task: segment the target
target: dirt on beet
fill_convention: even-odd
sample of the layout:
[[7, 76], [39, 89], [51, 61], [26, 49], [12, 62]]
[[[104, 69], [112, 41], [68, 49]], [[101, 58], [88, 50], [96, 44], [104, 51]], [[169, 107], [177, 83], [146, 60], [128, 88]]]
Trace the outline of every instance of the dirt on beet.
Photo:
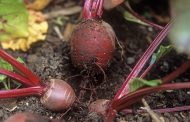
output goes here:
[[[91, 121], [96, 122], [100, 122], [103, 120], [96, 115], [88, 113], [88, 104], [97, 99], [112, 99], [116, 92], [123, 82], [139, 58], [150, 43], [158, 33], [160, 31], [153, 28], [126, 21], [117, 10], [113, 10], [104, 13], [103, 17], [104, 21], [108, 22], [114, 29], [118, 38], [118, 41], [116, 45], [116, 50], [111, 64], [107, 71], [105, 71], [106, 77], [102, 74], [96, 75], [92, 75], [84, 71], [80, 71], [73, 66], [70, 59], [70, 50], [69, 41], [64, 41], [58, 37], [53, 27], [58, 26], [63, 32], [67, 23], [78, 23], [77, 19], [80, 15], [78, 14], [70, 16], [63, 26], [57, 25], [54, 20], [49, 20], [49, 25], [50, 25], [47, 38], [44, 42], [34, 44], [30, 50], [26, 52], [15, 52], [8, 50], [8, 52], [15, 57], [19, 56], [24, 58], [27, 65], [31, 70], [41, 78], [43, 82], [48, 82], [49, 79], [54, 78], [62, 79], [68, 82], [74, 89], [78, 97], [74, 105], [67, 110], [60, 112], [55, 112], [48, 110], [40, 103], [40, 99], [36, 97], [25, 97], [21, 98], [0, 100], [0, 121], [4, 120], [15, 113], [20, 112], [28, 112], [35, 113], [54, 119], [60, 119], [69, 122], [86, 122]], [[190, 90], [178, 90], [176, 91], [169, 91], [158, 93], [145, 97], [146, 100], [152, 109], [161, 108], [180, 106], [190, 104]], [[161, 60], [157, 66], [151, 71], [147, 78], [148, 79], [153, 79], [160, 78], [178, 67], [186, 60], [186, 56], [177, 54], [173, 51]], [[116, 115], [115, 122], [148, 122], [153, 121], [148, 113], [139, 114], [126, 114], [121, 112]], [[190, 121], [190, 111], [185, 111], [183, 112], [167, 113], [161, 114], [164, 118], [166, 122], [186, 122]], [[55, 8], [59, 8], [70, 1], [65, 2], [65, 1], [57, 0], [60, 2], [55, 3], [47, 8], [46, 12]], [[188, 81], [190, 75], [190, 71], [188, 71], [173, 82], [183, 82]], [[135, 111], [144, 105], [140, 102], [130, 107]], [[73, 1], [72, 5], [80, 4]], [[163, 44], [168, 44], [167, 38]]]

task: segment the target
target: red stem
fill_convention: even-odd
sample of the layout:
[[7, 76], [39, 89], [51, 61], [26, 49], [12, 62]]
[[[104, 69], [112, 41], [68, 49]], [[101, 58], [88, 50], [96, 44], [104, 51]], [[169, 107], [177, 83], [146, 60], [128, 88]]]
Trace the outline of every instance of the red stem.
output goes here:
[[103, 0], [85, 0], [85, 1], [83, 9], [83, 13], [82, 11], [83, 14], [83, 18], [86, 19], [94, 19], [101, 18], [103, 11]]
[[13, 72], [3, 69], [0, 68], [0, 74], [2, 74], [12, 78], [27, 86], [33, 86], [33, 84], [27, 79], [21, 75], [17, 74], [18, 73]]
[[133, 69], [130, 73], [127, 78], [123, 84], [119, 89], [114, 98], [112, 101], [113, 104], [116, 100], [117, 100], [124, 95], [129, 93], [128, 86], [128, 82], [139, 75], [140, 72], [148, 60], [159, 45], [162, 41], [167, 35], [170, 29], [172, 24], [170, 23], [168, 24], [167, 24], [164, 28], [158, 35], [155, 39], [150, 45], [143, 55], [141, 57]]
[[155, 65], [155, 63], [150, 65], [146, 68], [145, 72], [144, 70], [143, 72], [140, 77], [140, 78], [144, 78]]
[[145, 23], [151, 26], [161, 30], [165, 28], [161, 26], [150, 21], [146, 19], [142, 16], [141, 16], [137, 13], [134, 11], [133, 10], [130, 6], [128, 2], [125, 2], [124, 7], [134, 16]]
[[13, 66], [22, 73], [23, 73], [26, 77], [27, 78], [33, 83], [33, 86], [37, 86], [40, 85], [40, 81], [39, 77], [38, 77], [34, 74], [27, 68], [22, 64], [20, 63], [10, 55], [5, 52], [4, 50], [0, 49], [0, 57], [2, 58]]
[[178, 68], [168, 75], [167, 75], [161, 79], [163, 82], [164, 83], [168, 83], [168, 82], [173, 80], [180, 75], [186, 71], [190, 68], [190, 60], [189, 60], [184, 63]]
[[[150, 45], [143, 55], [141, 57], [133, 69], [130, 73], [125, 81], [119, 89], [114, 98], [111, 102], [108, 109], [107, 113], [105, 117], [105, 121], [110, 122], [111, 120], [112, 122], [115, 116], [116, 112], [117, 111], [113, 108], [115, 108], [121, 104], [116, 103], [121, 100], [119, 99], [123, 96], [125, 97], [129, 93], [128, 86], [129, 86], [128, 82], [139, 75], [140, 72], [148, 60], [159, 45], [167, 35], [171, 27], [172, 23], [173, 22], [171, 22], [167, 24], [164, 28], [158, 35]], [[140, 99], [134, 99], [135, 103], [136, 102]], [[124, 101], [127, 102], [129, 101]]]
[[[155, 92], [171, 89], [181, 89], [190, 88], [190, 83], [177, 83], [175, 84], [167, 84], [156, 87], [146, 88], [144, 88], [132, 93], [130, 93], [127, 95], [126, 95], [112, 103], [109, 109], [108, 114], [106, 119], [109, 121], [113, 120], [114, 117], [116, 112], [114, 111], [120, 111], [118, 110], [123, 109], [130, 106], [131, 105], [139, 101], [143, 97], [152, 93]], [[168, 75], [163, 78], [162, 79], [163, 83], [166, 83], [172, 80], [173, 80], [180, 75], [190, 68], [190, 60], [189, 60], [184, 63], [177, 69]], [[182, 107], [175, 107], [177, 108], [163, 109], [162, 108], [163, 112], [171, 111], [174, 111], [189, 110], [190, 108], [189, 106], [188, 108]], [[145, 76], [146, 72], [144, 75], [144, 72], [141, 76], [141, 77]], [[151, 66], [147, 68], [151, 68], [154, 65], [151, 65]], [[149, 69], [147, 69], [148, 72]]]
[[[187, 71], [190, 67], [190, 60], [189, 60], [184, 63], [178, 68], [168, 75], [164, 76], [166, 77], [161, 78], [161, 79], [163, 83], [167, 83], [173, 80], [179, 76], [180, 75]], [[144, 78], [152, 68], [153, 66], [154, 68], [155, 64], [151, 64], [153, 65], [149, 65], [147, 69], [144, 71], [140, 77], [140, 78]]]
[[[169, 112], [167, 113], [176, 112], [190, 110], [190, 106], [181, 106], [179, 107], [168, 108], [158, 109], [153, 109], [153, 111], [161, 113], [164, 113]], [[135, 111], [131, 109], [124, 109], [120, 112], [123, 112], [127, 114], [135, 114], [140, 113], [144, 113], [147, 111], [141, 110], [139, 110]]]
[[168, 90], [185, 89], [190, 88], [190, 82], [186, 82], [188, 83], [180, 83], [168, 84], [164, 84], [160, 86], [154, 87], [144, 88], [139, 90], [135, 92], [130, 93], [126, 95], [122, 96], [123, 97], [115, 101], [109, 106], [108, 112], [105, 118], [105, 120], [106, 122], [110, 122], [113, 121], [114, 118], [116, 114], [116, 111], [120, 111], [126, 108], [142, 99], [143, 97], [151, 94], [157, 92], [159, 92], [167, 90]]
[[145, 96], [146, 96], [153, 93], [158, 92], [159, 92], [167, 90], [173, 90], [182, 89], [186, 89], [190, 88], [190, 82], [186, 82], [188, 83], [178, 83], [168, 84], [164, 84], [160, 86], [154, 87], [152, 87], [141, 89], [137, 91], [124, 96], [118, 100], [113, 104], [113, 108], [117, 110], [118, 111], [119, 111], [130, 106], [131, 105], [137, 102]]
[[7, 90], [0, 90], [0, 99], [3, 98], [8, 98], [21, 97], [33, 95], [35, 95], [39, 96], [43, 95], [46, 90], [45, 86], [44, 88], [40, 86], [36, 86], [32, 87], [19, 89]]

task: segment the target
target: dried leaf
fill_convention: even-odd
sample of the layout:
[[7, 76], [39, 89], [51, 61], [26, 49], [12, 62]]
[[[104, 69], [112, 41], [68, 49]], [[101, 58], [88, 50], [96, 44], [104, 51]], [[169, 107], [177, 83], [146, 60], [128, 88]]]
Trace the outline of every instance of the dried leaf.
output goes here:
[[65, 28], [63, 35], [64, 38], [67, 42], [69, 40], [71, 35], [73, 31], [76, 26], [76, 24], [68, 23]]
[[0, 41], [3, 41], [11, 38], [24, 37], [28, 36], [28, 12], [22, 0], [14, 0], [14, 2], [11, 0], [0, 0]]
[[31, 2], [30, 2], [27, 0], [25, 0], [25, 4], [26, 3], [28, 8], [30, 9], [37, 10], [41, 10], [45, 8], [52, 0], [35, 0]]
[[48, 24], [46, 20], [44, 18], [42, 13], [41, 12], [29, 11], [29, 24], [28, 22], [29, 35], [27, 37], [21, 38], [12, 39], [1, 42], [1, 44], [4, 49], [8, 49], [17, 50], [27, 51], [33, 43], [43, 40], [46, 38], [46, 34], [48, 29]]

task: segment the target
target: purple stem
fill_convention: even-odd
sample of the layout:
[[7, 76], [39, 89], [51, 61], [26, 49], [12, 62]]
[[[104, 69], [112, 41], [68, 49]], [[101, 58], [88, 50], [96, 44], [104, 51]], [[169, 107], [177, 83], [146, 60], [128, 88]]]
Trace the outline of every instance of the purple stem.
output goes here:
[[2, 74], [12, 78], [27, 86], [33, 86], [33, 82], [32, 84], [31, 81], [30, 81], [21, 75], [14, 72], [13, 72], [3, 69], [0, 68], [0, 74]]
[[26, 96], [35, 95], [40, 96], [44, 94], [45, 90], [45, 88], [43, 88], [40, 86], [36, 86], [32, 87], [19, 89], [7, 90], [0, 90], [0, 99], [5, 98], [9, 98], [22, 97]]
[[130, 73], [127, 78], [123, 84], [119, 89], [114, 98], [112, 101], [112, 103], [119, 99], [120, 98], [124, 95], [129, 93], [128, 86], [129, 88], [129, 86], [128, 82], [139, 75], [140, 72], [145, 65], [148, 60], [159, 45], [167, 35], [171, 27], [172, 23], [171, 22], [167, 24], [164, 28], [158, 35], [155, 39], [150, 45], [148, 48], [138, 61], [134, 68], [133, 69]]
[[178, 68], [169, 74], [162, 78], [160, 79], [164, 82], [162, 83], [167, 83], [173, 80], [180, 75], [186, 71], [190, 68], [190, 60], [189, 60], [184, 63]]
[[155, 63], [150, 65], [146, 68], [145, 72], [144, 70], [143, 72], [140, 77], [140, 78], [144, 78], [150, 71], [155, 65]]
[[162, 30], [164, 27], [161, 26], [150, 21], [146, 19], [142, 16], [141, 16], [137, 13], [134, 11], [133, 10], [130, 6], [128, 2], [127, 1], [125, 5], [124, 3], [124, 7], [134, 16], [145, 23], [149, 25], [158, 29]]
[[[190, 60], [189, 60], [184, 63], [178, 68], [171, 73], [160, 79], [163, 81], [163, 83], [167, 83], [173, 80], [177, 77], [182, 74], [190, 68]], [[140, 77], [140, 78], [144, 78], [152, 68], [153, 67], [155, 66], [155, 62], [154, 64], [148, 66], [148, 68], [144, 71]]]
[[[169, 113], [174, 112], [185, 111], [190, 110], [190, 106], [181, 106], [179, 107], [168, 108], [158, 109], [153, 109], [153, 111], [161, 113], [167, 113], [168, 112]], [[144, 110], [139, 110], [135, 111], [131, 109], [124, 109], [120, 111], [123, 112], [127, 114], [135, 114], [142, 113], [146, 113], [146, 111]]]
[[101, 18], [103, 11], [103, 0], [85, 0], [85, 1], [82, 14], [83, 14], [83, 18], [88, 19], [94, 19]]
[[38, 77], [34, 74], [27, 68], [22, 64], [20, 63], [14, 58], [10, 55], [5, 52], [4, 50], [0, 49], [0, 57], [2, 58], [13, 66], [22, 73], [27, 77], [25, 78], [28, 78], [33, 84], [33, 86], [37, 86], [40, 85], [40, 81], [39, 77]]
[[129, 93], [129, 94], [124, 96], [118, 100], [113, 104], [113, 108], [118, 111], [122, 110], [137, 102], [145, 96], [149, 95], [156, 92], [159, 92], [167, 90], [173, 90], [182, 89], [186, 89], [190, 88], [190, 82], [185, 82], [187, 83], [181, 83], [165, 84], [155, 87], [152, 87], [141, 89], [135, 92]]

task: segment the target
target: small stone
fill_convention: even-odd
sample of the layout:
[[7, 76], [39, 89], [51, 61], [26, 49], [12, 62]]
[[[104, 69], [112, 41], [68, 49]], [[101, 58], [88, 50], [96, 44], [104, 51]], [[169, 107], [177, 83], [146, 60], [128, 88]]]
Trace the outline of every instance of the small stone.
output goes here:
[[136, 60], [132, 57], [128, 57], [130, 58], [127, 58], [127, 64], [133, 64], [135, 61]]
[[29, 106], [29, 104], [30, 103], [26, 102], [26, 106]]
[[190, 94], [190, 91], [187, 91], [187, 94]]
[[153, 30], [153, 28], [152, 27], [148, 27], [148, 31], [152, 32]]
[[170, 93], [174, 91], [172, 90], [166, 90], [166, 92]]

